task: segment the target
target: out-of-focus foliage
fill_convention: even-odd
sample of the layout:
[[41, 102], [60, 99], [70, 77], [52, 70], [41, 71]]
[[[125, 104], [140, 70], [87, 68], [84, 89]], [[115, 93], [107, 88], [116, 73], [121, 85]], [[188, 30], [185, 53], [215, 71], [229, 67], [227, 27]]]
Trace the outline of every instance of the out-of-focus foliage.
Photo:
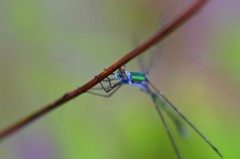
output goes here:
[[[4, 128], [28, 114], [41, 108], [46, 104], [61, 96], [65, 92], [80, 86], [128, 52], [133, 49], [132, 35], [137, 35], [140, 43], [144, 41], [156, 31], [162, 12], [166, 16], [162, 19], [169, 19], [193, 1], [184, 0], [180, 1], [142, 0], [127, 1], [123, 0], [78, 0], [60, 1], [46, 0], [37, 1], [23, 0], [1, 0], [0, 5], [0, 124], [0, 129]], [[164, 43], [164, 52], [159, 62], [151, 72], [150, 78], [183, 113], [216, 145], [226, 158], [235, 159], [240, 157], [238, 149], [240, 141], [240, 118], [239, 114], [240, 106], [240, 74], [239, 15], [239, 1], [212, 0], [201, 12], [169, 37]], [[18, 132], [9, 138], [0, 143], [0, 159], [110, 159], [143, 159], [176, 158], [160, 120], [152, 104], [150, 97], [137, 89], [127, 86], [122, 88], [111, 98], [107, 99], [85, 94], [57, 109]], [[179, 137], [171, 121], [167, 119], [169, 123], [177, 143], [184, 158], [219, 158], [190, 128], [190, 135], [185, 140]], [[138, 67], [134, 60], [126, 67], [130, 70], [134, 70]]]

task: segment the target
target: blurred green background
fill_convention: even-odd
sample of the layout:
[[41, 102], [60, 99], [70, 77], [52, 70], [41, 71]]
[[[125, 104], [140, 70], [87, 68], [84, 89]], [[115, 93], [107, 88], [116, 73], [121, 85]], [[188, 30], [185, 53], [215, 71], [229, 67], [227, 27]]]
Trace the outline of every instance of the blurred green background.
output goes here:
[[[194, 1], [192, 0], [171, 1], [151, 0], [67, 0], [43, 0], [39, 1], [21, 0], [0, 0], [0, 130], [56, 99], [66, 92], [81, 86], [97, 74], [134, 48], [130, 38], [135, 33], [141, 43], [156, 31], [162, 12], [166, 19], [170, 19]], [[200, 13], [171, 35], [164, 43], [164, 52], [160, 60], [150, 74], [150, 78], [155, 84], [216, 146], [223, 154], [225, 159], [239, 159], [240, 129], [240, 118], [239, 114], [240, 106], [240, 37], [239, 0], [212, 0]], [[7, 159], [136, 159], [147, 159], [176, 158], [160, 120], [149, 96], [135, 88], [128, 86], [122, 88], [113, 97], [108, 99], [85, 94], [57, 109], [31, 124], [7, 139], [0, 143], [0, 159]], [[205, 158], [219, 158], [203, 140], [194, 132], [186, 139], [180, 138], [171, 122], [169, 122], [177, 143], [184, 158], [200, 159]], [[128, 64], [128, 70], [136, 70], [137, 66], [135, 59]]]

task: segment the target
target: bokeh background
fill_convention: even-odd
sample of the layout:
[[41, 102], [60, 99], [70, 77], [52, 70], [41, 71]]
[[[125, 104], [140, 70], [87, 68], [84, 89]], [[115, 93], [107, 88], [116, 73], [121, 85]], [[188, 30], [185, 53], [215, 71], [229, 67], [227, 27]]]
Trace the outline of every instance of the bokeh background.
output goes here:
[[[131, 38], [133, 34], [137, 35], [140, 44], [156, 31], [163, 12], [165, 23], [193, 2], [193, 0], [183, 0], [179, 1], [169, 0], [134, 0], [130, 1], [124, 0], [43, 0], [39, 1], [23, 0], [0, 0], [0, 130], [25, 116], [41, 108], [46, 104], [51, 102], [66, 92], [81, 86], [97, 74], [134, 48]], [[152, 70], [150, 77], [157, 87], [162, 90], [165, 94], [216, 146], [222, 153], [226, 159], [238, 159], [240, 155], [240, 118], [239, 114], [240, 106], [240, 37], [239, 0], [211, 0], [203, 10], [164, 41], [164, 51], [158, 63]], [[136, 159], [145, 159], [176, 158], [160, 120], [149, 96], [135, 88], [127, 86], [122, 88], [113, 96], [107, 99], [88, 94], [84, 94], [36, 121], [0, 143], [0, 159], [6, 159]], [[168, 120], [171, 128], [183, 157], [196, 159], [209, 158], [219, 158], [204, 141], [189, 128], [190, 134], [185, 140], [179, 137], [172, 123]], [[138, 66], [135, 59], [128, 64], [128, 70], [135, 70]]]

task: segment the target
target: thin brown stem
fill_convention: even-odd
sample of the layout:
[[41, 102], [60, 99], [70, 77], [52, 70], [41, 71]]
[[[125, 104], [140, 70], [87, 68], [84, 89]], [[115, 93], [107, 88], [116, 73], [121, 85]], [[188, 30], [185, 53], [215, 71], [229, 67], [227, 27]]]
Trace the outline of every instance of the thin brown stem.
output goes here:
[[41, 109], [35, 112], [19, 121], [0, 132], [0, 141], [1, 141], [15, 132], [20, 129], [32, 122], [38, 118], [41, 117], [49, 112], [54, 109], [65, 103], [78, 96], [87, 91], [93, 87], [106, 77], [111, 74], [116, 70], [122, 65], [128, 62], [134, 58], [142, 53], [156, 43], [161, 41], [162, 40], [180, 26], [188, 20], [200, 10], [209, 0], [198, 0], [194, 3], [188, 8], [181, 13], [158, 32], [149, 39], [144, 43], [139, 46], [132, 51], [127, 54], [119, 60], [111, 65], [110, 67], [106, 69], [98, 75], [97, 74], [97, 78], [94, 78], [81, 87], [69, 92], [65, 94], [54, 102], [49, 104], [45, 106]]

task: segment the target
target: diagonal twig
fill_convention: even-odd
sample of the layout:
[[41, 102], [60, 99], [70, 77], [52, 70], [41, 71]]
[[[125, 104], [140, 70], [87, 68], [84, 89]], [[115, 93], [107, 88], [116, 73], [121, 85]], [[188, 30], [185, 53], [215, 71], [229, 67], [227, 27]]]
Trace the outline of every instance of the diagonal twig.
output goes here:
[[87, 91], [93, 87], [106, 77], [111, 74], [116, 70], [122, 65], [128, 62], [134, 58], [142, 53], [156, 43], [161, 41], [167, 36], [197, 13], [209, 0], [197, 0], [196, 2], [192, 4], [192, 5], [182, 12], [166, 25], [162, 27], [163, 28], [145, 42], [127, 54], [119, 60], [106, 69], [94, 78], [82, 86], [76, 89], [65, 94], [61, 97], [52, 103], [49, 104], [45, 106], [41, 109], [35, 112], [12, 125], [1, 131], [0, 132], [0, 141], [1, 141], [15, 132], [19, 130], [30, 123], [46, 114], [63, 104], [78, 96]]

